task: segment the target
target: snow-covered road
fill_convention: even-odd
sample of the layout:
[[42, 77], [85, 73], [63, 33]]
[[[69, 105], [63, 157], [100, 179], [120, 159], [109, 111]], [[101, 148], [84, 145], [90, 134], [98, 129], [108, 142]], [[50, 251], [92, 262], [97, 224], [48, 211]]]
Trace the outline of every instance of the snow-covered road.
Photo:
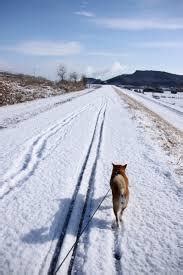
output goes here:
[[[69, 272], [80, 274], [180, 274], [182, 269], [180, 259], [181, 251], [180, 239], [182, 232], [180, 211], [181, 207], [181, 188], [178, 184], [174, 172], [168, 165], [163, 151], [148, 143], [144, 132], [140, 131], [132, 117], [126, 102], [121, 99], [112, 86], [104, 86], [92, 92], [85, 91], [84, 95], [68, 100], [64, 103], [47, 108], [50, 99], [39, 100], [39, 107], [41, 111], [35, 111], [35, 102], [26, 103], [26, 114], [29, 109], [31, 113], [21, 120], [21, 115], [25, 110], [25, 105], [7, 107], [5, 115], [0, 122], [8, 121], [12, 122], [12, 113], [15, 108], [20, 108], [16, 115], [17, 123], [10, 123], [0, 130], [0, 214], [1, 218], [0, 229], [0, 274], [53, 274], [109, 188], [109, 182], [113, 163], [128, 163], [128, 174], [130, 182], [130, 199], [128, 208], [125, 212], [120, 230], [112, 230], [111, 225], [114, 218], [112, 210], [111, 192], [107, 197], [97, 212], [89, 226], [82, 236], [76, 249], [70, 253], [67, 259], [59, 270], [57, 274], [65, 274]], [[65, 96], [59, 96], [59, 102], [63, 102]]]

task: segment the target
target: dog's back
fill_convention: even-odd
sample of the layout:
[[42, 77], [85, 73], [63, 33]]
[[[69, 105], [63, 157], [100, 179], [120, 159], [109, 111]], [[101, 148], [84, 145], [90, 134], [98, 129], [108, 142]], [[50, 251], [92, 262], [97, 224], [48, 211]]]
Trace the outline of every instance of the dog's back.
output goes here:
[[120, 174], [119, 174], [115, 176], [112, 181], [112, 190], [114, 190], [115, 195], [125, 195], [126, 193], [126, 183], [124, 177]]

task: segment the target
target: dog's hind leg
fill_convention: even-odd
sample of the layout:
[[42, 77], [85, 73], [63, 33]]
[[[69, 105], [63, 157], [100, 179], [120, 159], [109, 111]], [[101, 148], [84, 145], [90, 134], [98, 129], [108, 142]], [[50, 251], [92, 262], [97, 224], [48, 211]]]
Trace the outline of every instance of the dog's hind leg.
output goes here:
[[113, 203], [113, 209], [116, 220], [117, 228], [119, 226], [118, 215], [119, 208], [118, 203], [114, 202]]
[[120, 215], [119, 220], [120, 218], [120, 222], [122, 222], [122, 218], [123, 212], [125, 208], [121, 208]]
[[115, 213], [117, 228], [119, 226], [118, 217], [118, 213], [114, 208], [114, 215]]
[[120, 218], [120, 222], [122, 222], [122, 218], [123, 212], [126, 208], [128, 203], [128, 196], [124, 197], [122, 194], [121, 199], [121, 205]]

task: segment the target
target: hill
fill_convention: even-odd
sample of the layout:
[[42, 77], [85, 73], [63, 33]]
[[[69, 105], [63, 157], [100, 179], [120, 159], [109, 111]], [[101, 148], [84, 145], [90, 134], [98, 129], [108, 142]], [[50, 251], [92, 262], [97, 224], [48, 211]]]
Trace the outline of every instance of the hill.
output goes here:
[[155, 71], [147, 70], [143, 71], [139, 70], [137, 70], [132, 74], [125, 74], [117, 76], [106, 81], [107, 84], [122, 85], [146, 86], [154, 86], [173, 87], [182, 87], [183, 85], [183, 75], [178, 75], [160, 71]]

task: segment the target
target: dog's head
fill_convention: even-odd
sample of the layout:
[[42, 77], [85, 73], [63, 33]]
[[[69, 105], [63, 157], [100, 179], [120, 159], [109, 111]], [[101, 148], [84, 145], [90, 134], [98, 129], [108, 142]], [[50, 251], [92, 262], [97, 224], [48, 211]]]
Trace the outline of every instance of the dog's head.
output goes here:
[[127, 165], [128, 164], [123, 165], [117, 164], [112, 163], [113, 167], [113, 172], [114, 176], [116, 174], [121, 174], [125, 173], [125, 172]]

